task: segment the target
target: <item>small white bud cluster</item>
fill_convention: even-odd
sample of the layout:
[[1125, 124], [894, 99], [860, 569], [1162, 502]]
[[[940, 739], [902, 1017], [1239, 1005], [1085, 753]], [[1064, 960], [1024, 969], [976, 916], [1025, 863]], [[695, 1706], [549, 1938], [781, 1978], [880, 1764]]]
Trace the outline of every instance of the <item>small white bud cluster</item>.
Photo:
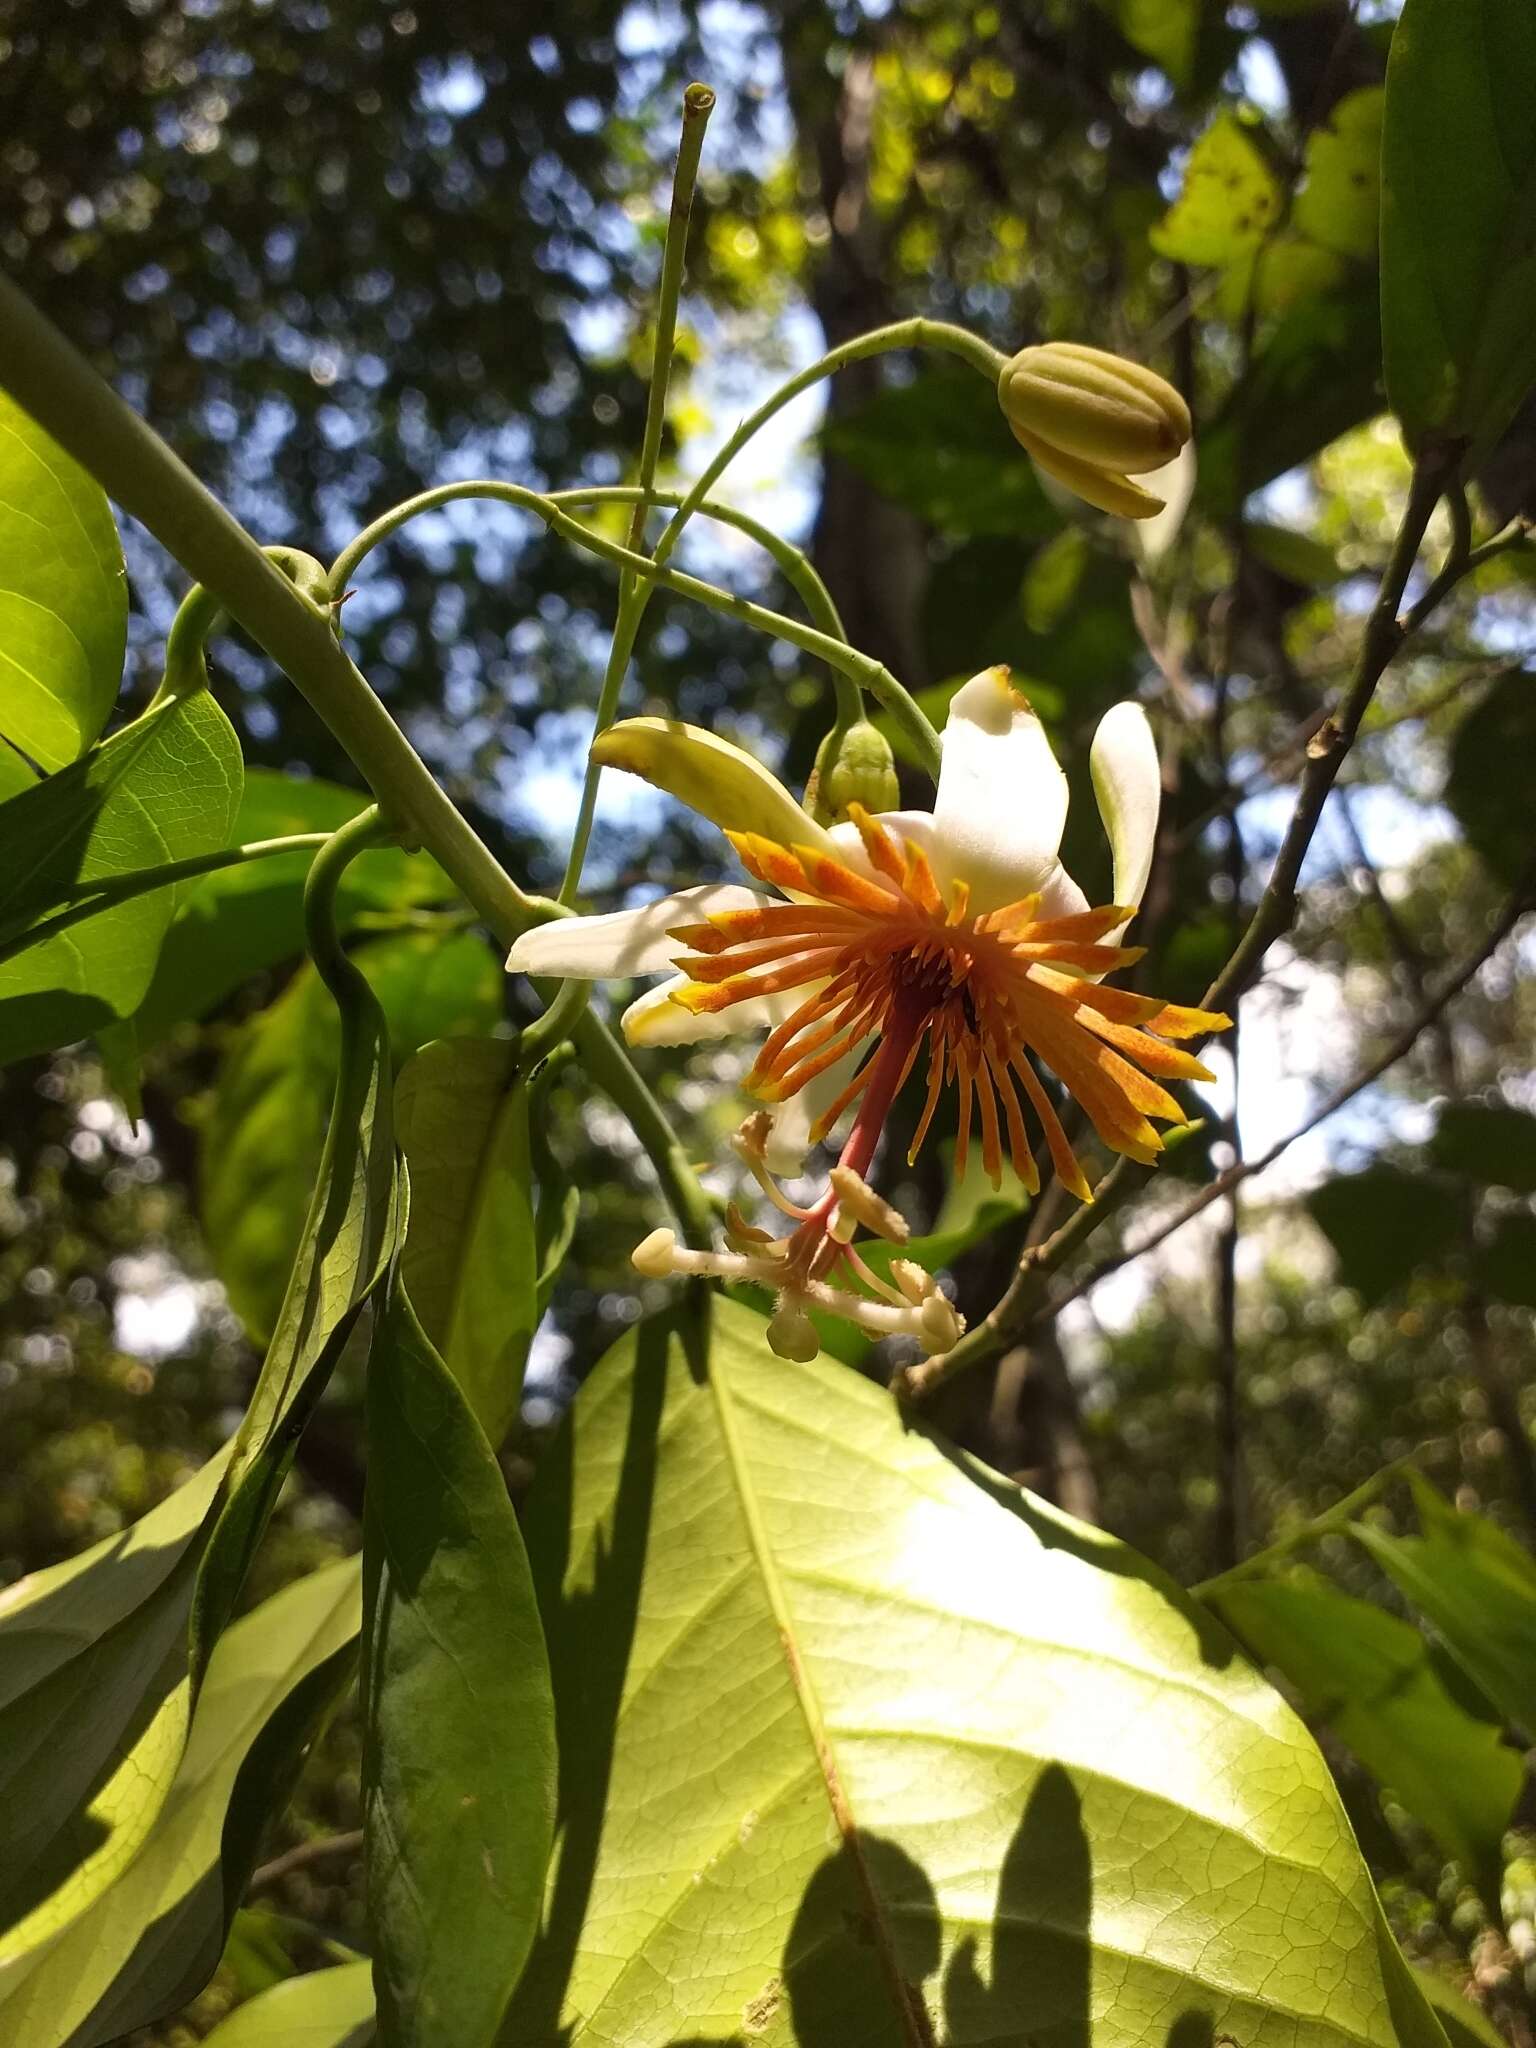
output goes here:
[[[650, 1279], [690, 1274], [761, 1285], [774, 1291], [778, 1301], [767, 1330], [768, 1343], [779, 1357], [805, 1363], [817, 1356], [821, 1343], [810, 1309], [841, 1316], [874, 1337], [901, 1335], [916, 1339], [930, 1357], [954, 1347], [965, 1323], [930, 1273], [909, 1259], [893, 1260], [888, 1280], [875, 1273], [853, 1247], [851, 1240], [860, 1223], [893, 1244], [904, 1244], [910, 1235], [906, 1220], [851, 1168], [839, 1165], [829, 1176], [836, 1199], [823, 1226], [810, 1227], [818, 1214], [789, 1204], [764, 1171], [759, 1177], [781, 1207], [807, 1227], [778, 1239], [749, 1222], [733, 1202], [727, 1211], [726, 1250], [700, 1251], [681, 1245], [672, 1229], [660, 1228], [649, 1234], [630, 1255], [636, 1270]], [[750, 1167], [760, 1165], [766, 1119], [749, 1118], [735, 1138], [737, 1152]], [[845, 1271], [868, 1295], [815, 1276], [812, 1269], [829, 1240], [836, 1254], [830, 1270]]]

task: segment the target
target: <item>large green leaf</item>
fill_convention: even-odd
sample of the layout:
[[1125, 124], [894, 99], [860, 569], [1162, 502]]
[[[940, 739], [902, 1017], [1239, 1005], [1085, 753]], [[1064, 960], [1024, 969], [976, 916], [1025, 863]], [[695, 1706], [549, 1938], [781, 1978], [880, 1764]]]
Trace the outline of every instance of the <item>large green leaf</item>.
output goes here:
[[1356, 1173], [1340, 1176], [1317, 1187], [1307, 1198], [1307, 1208], [1332, 1245], [1339, 1261], [1339, 1278], [1371, 1304], [1406, 1285], [1420, 1272], [1438, 1268], [1459, 1239], [1462, 1225], [1461, 1201], [1454, 1190], [1421, 1174], [1414, 1174], [1380, 1161]]
[[1218, 1612], [1260, 1659], [1285, 1672], [1311, 1715], [1327, 1723], [1368, 1769], [1496, 1901], [1502, 1868], [1501, 1844], [1525, 1775], [1518, 1755], [1503, 1742], [1498, 1719], [1410, 1624], [1310, 1576], [1280, 1580], [1237, 1580], [1213, 1599]]
[[978, 1471], [902, 1417], [884, 1392], [838, 1366], [788, 1366], [768, 1353], [756, 1318], [718, 1302], [708, 1331], [697, 1303], [626, 1338], [587, 1383], [531, 1497], [526, 1525], [554, 1666], [561, 1755], [561, 1833], [544, 1926], [503, 2036], [504, 2048], [747, 2038], [770, 2047], [950, 2043], [1135, 2048], [1229, 2034], [1249, 2048], [1437, 2048], [1441, 2038], [1391, 1941], [1324, 1763], [1301, 1724], [1210, 1619], [1134, 1553]]
[[9, 1590], [0, 1605], [0, 1987], [19, 1957], [46, 1939], [113, 1880], [148, 1832], [185, 1740], [191, 1708], [186, 1669], [187, 1624], [206, 1525], [228, 1462], [226, 1451], [126, 1532]]
[[101, 488], [5, 394], [0, 391], [0, 739], [11, 743], [47, 772], [61, 768], [81, 754], [102, 732], [119, 691], [125, 644], [127, 600], [122, 550], [107, 500]]
[[555, 1821], [555, 1739], [549, 1665], [521, 1533], [497, 1459], [460, 1386], [424, 1336], [397, 1277], [374, 1337], [367, 1386], [368, 1485], [364, 1543], [365, 1685], [364, 1810], [380, 2033], [388, 2048], [491, 2048], [536, 1929]]
[[[264, 1335], [272, 1326], [313, 1183], [335, 1071], [337, 1027], [333, 1003], [313, 969], [306, 965], [297, 972], [279, 998], [242, 1028], [222, 1066], [202, 1135], [201, 1218], [217, 1270], [235, 1308], [254, 1334]], [[505, 981], [490, 950], [472, 934], [421, 931], [365, 942], [354, 954], [387, 1014], [392, 1057], [397, 1068], [422, 1044], [436, 1037], [488, 1031], [502, 1016]]]
[[1423, 1533], [1418, 1537], [1399, 1537], [1368, 1523], [1353, 1524], [1352, 1533], [1430, 1624], [1460, 1666], [1513, 1727], [1528, 1735], [1536, 1734], [1536, 1560], [1485, 1517], [1458, 1511], [1417, 1475], [1410, 1475]]
[[232, 1626], [214, 1649], [179, 1769], [146, 1843], [118, 1881], [52, 1941], [0, 1978], [0, 2037], [38, 2048], [97, 2048], [187, 2002], [211, 1975], [222, 1951], [230, 1912], [246, 1886], [259, 1829], [271, 1816], [320, 1715], [353, 1669], [361, 1614], [359, 1561], [354, 1558], [323, 1568], [288, 1587]]
[[1536, 13], [1527, 0], [1406, 0], [1393, 39], [1388, 69], [1383, 147], [1382, 304], [1388, 394], [1412, 445], [1432, 431], [1469, 438], [1482, 447], [1498, 436], [1536, 377], [1536, 162]]
[[1458, 726], [1452, 745], [1445, 797], [1469, 843], [1499, 879], [1513, 887], [1524, 874], [1531, 859], [1530, 803], [1521, 777], [1510, 775], [1509, 762], [1536, 756], [1536, 673], [1517, 668], [1504, 675]]
[[1247, 496], [1284, 472], [1307, 461], [1336, 438], [1380, 410], [1381, 332], [1377, 290], [1365, 286], [1294, 305], [1265, 335], [1249, 371], [1200, 438], [1196, 501], [1215, 518], [1237, 514]]
[[1437, 1165], [1487, 1186], [1502, 1186], [1521, 1194], [1536, 1194], [1536, 1115], [1504, 1103], [1452, 1102], [1443, 1105], [1428, 1154]]
[[363, 2048], [374, 2039], [374, 2007], [370, 1965], [365, 1962], [324, 1969], [286, 1980], [241, 2005], [206, 2038], [205, 2048]]
[[[162, 945], [154, 976], [133, 1020], [139, 1044], [148, 1048], [181, 1021], [203, 1016], [254, 974], [297, 955], [303, 946], [302, 891], [311, 855], [303, 852], [216, 871], [193, 884]], [[337, 829], [364, 808], [367, 797], [327, 782], [256, 769], [249, 771], [231, 838], [238, 843]], [[351, 930], [365, 913], [399, 911], [452, 899], [452, 887], [430, 856], [380, 846], [366, 851], [350, 864], [337, 890], [337, 920], [341, 930]]]
[[489, 1440], [499, 1444], [518, 1412], [528, 1350], [539, 1316], [539, 1257], [535, 1222], [528, 1082], [519, 1074], [516, 1047], [510, 1040], [450, 1038], [427, 1045], [407, 1064], [397, 1087], [397, 1129], [410, 1174], [413, 1201], [401, 1271], [424, 1331], [461, 1387]]
[[821, 438], [829, 453], [853, 466], [885, 495], [946, 532], [962, 535], [1003, 535], [1013, 539], [1048, 536], [1060, 523], [1031, 466], [1011, 438], [994, 392], [971, 372], [947, 368], [925, 372], [908, 384], [889, 388], [853, 413], [828, 421]]
[[[243, 775], [239, 745], [228, 720], [205, 689], [147, 714], [78, 761], [0, 805], [0, 941], [22, 933], [90, 881], [211, 851], [230, 843]], [[92, 916], [0, 963], [0, 1063], [67, 1042], [131, 1014], [148, 988], [164, 935], [188, 884], [150, 891]]]

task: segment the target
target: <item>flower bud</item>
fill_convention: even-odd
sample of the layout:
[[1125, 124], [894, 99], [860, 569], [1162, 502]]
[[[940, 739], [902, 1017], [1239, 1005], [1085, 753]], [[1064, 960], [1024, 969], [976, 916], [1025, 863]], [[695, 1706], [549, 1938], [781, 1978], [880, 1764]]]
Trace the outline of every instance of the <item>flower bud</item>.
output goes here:
[[894, 810], [901, 801], [892, 748], [874, 724], [862, 719], [840, 733], [835, 728], [821, 744], [807, 791], [807, 806], [819, 823], [845, 821], [851, 805], [857, 803], [872, 813]]
[[1154, 372], [1111, 353], [1079, 344], [1053, 343], [1023, 349], [1006, 364], [999, 379], [999, 402], [1013, 432], [1039, 468], [1096, 507], [1124, 517], [1150, 517], [1162, 508], [1162, 501], [1129, 481], [1129, 476], [1159, 469], [1168, 463], [1190, 438], [1193, 424], [1180, 393]]

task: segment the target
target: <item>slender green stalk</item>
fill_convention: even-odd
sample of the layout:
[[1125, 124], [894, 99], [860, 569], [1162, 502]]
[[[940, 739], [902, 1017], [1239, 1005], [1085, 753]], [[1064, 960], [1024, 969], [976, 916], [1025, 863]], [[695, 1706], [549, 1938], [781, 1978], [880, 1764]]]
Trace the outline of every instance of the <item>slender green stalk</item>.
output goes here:
[[153, 867], [119, 873], [80, 885], [67, 907], [0, 943], [0, 963], [107, 909], [157, 889], [223, 869], [294, 852], [317, 849], [327, 843], [329, 835], [318, 833], [295, 835], [247, 843]]
[[1362, 1509], [1374, 1503], [1415, 1462], [1411, 1456], [1392, 1461], [1325, 1512], [1281, 1536], [1261, 1551], [1191, 1589], [1195, 1597], [1206, 1603], [1231, 1586], [1253, 1578], [1266, 1576], [1277, 1564], [1330, 1535], [1345, 1533]]
[[[658, 297], [657, 320], [639, 476], [641, 489], [653, 486], [665, 416], [688, 225], [705, 127], [715, 98], [708, 87], [691, 85], [685, 95], [682, 136], [675, 170]], [[622, 573], [616, 616], [594, 721], [594, 739], [612, 724], [617, 715], [622, 686], [650, 592], [631, 568]], [[569, 905], [577, 896], [593, 826], [601, 767], [589, 757], [558, 900]], [[647, 507], [638, 504], [630, 522], [630, 552], [643, 554]]]
[[[674, 174], [659, 290], [656, 332], [638, 479], [641, 493], [649, 493], [654, 484], [664, 426], [689, 221], [705, 131], [716, 102], [714, 91], [705, 84], [691, 83], [684, 92], [682, 130]], [[644, 552], [647, 500], [643, 494], [636, 504], [629, 535], [630, 547]]]
[[833, 349], [783, 384], [738, 427], [694, 483], [657, 544], [656, 559], [664, 563], [672, 553], [688, 520], [697, 512], [724, 471], [760, 429], [797, 396], [844, 367], [880, 353], [909, 348], [931, 349], [959, 355], [996, 387], [1007, 358], [975, 335], [948, 323], [916, 318], [875, 329]]
[[[536, 515], [556, 534], [655, 587], [664, 588], [796, 646], [856, 681], [885, 708], [929, 773], [938, 773], [939, 738], [915, 699], [880, 663], [838, 638], [681, 571], [665, 567], [588, 528], [552, 498], [520, 485], [487, 479], [435, 487], [391, 509], [356, 539], [332, 569], [331, 588], [337, 590], [367, 552], [409, 519], [453, 499], [479, 497], [513, 504]], [[633, 601], [641, 607], [646, 594], [642, 589]]]
[[[735, 528], [767, 552], [802, 601], [813, 624], [832, 637], [847, 642], [848, 634], [832, 595], [805, 552], [771, 528], [737, 508], [707, 500], [698, 508], [700, 516]], [[557, 491], [549, 494], [552, 503], [575, 506], [631, 502], [676, 509], [683, 503], [683, 492], [652, 488], [643, 492], [633, 486], [598, 486]]]
[[389, 825], [378, 805], [370, 805], [325, 839], [307, 874], [304, 891], [304, 918], [307, 949], [317, 971], [342, 1007], [359, 991], [372, 998], [368, 983], [345, 950], [336, 919], [336, 894], [346, 867], [365, 849], [386, 842], [391, 835]]

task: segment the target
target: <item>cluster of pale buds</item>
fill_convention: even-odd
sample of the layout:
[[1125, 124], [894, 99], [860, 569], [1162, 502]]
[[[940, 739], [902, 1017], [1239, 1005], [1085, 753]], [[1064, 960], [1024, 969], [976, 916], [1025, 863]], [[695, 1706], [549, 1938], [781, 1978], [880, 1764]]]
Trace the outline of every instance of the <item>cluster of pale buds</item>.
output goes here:
[[768, 1114], [759, 1111], [741, 1124], [732, 1147], [776, 1208], [795, 1222], [793, 1232], [777, 1238], [748, 1221], [734, 1202], [727, 1208], [726, 1250], [704, 1252], [680, 1245], [673, 1230], [659, 1227], [632, 1252], [632, 1265], [645, 1276], [697, 1275], [764, 1286], [775, 1293], [776, 1307], [767, 1329], [768, 1343], [778, 1356], [803, 1363], [816, 1357], [821, 1342], [808, 1310], [814, 1307], [848, 1320], [875, 1338], [899, 1335], [916, 1339], [931, 1357], [954, 1347], [965, 1323], [930, 1273], [912, 1260], [892, 1259], [888, 1279], [875, 1271], [852, 1244], [860, 1226], [893, 1245], [905, 1245], [911, 1232], [905, 1219], [850, 1165], [832, 1167], [826, 1193], [810, 1208], [791, 1202], [768, 1172], [764, 1158], [770, 1127]]

